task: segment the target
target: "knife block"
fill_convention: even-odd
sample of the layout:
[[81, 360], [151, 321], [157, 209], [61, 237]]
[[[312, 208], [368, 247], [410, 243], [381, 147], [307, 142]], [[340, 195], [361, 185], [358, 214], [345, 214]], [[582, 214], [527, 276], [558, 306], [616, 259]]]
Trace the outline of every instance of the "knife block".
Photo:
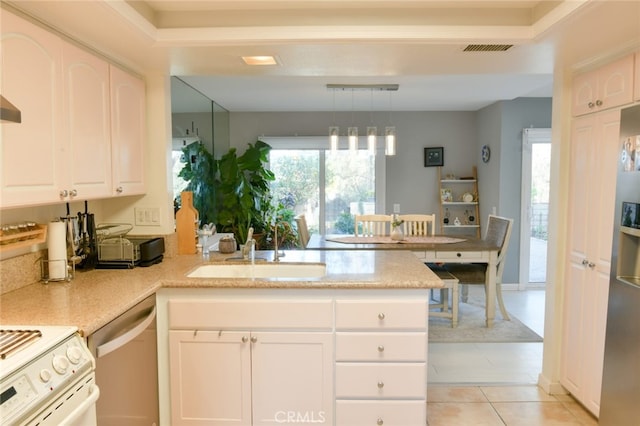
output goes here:
[[181, 207], [176, 214], [176, 229], [178, 244], [178, 254], [196, 254], [197, 230], [199, 219], [199, 214], [193, 205], [193, 193], [190, 191], [185, 191], [181, 193]]

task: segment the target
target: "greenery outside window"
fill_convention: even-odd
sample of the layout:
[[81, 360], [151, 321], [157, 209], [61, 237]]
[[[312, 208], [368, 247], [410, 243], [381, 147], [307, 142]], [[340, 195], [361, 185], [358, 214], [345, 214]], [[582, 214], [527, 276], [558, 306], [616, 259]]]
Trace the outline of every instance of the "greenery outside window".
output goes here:
[[354, 154], [345, 149], [333, 153], [328, 148], [327, 137], [300, 137], [278, 138], [259, 138], [272, 146], [269, 166], [275, 177], [275, 181], [271, 183], [273, 199], [292, 209], [296, 215], [304, 214], [311, 233], [330, 234], [353, 234], [354, 215], [379, 212], [384, 210], [384, 156], [382, 152], [371, 155], [363, 149]]

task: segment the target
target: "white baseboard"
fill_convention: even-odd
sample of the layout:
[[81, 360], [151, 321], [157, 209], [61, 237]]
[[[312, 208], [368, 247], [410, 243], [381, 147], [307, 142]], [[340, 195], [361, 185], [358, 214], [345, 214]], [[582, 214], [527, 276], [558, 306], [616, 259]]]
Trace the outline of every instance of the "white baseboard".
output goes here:
[[539, 387], [548, 394], [551, 395], [568, 394], [565, 388], [558, 382], [552, 382], [545, 376], [541, 373], [538, 377], [538, 387]]

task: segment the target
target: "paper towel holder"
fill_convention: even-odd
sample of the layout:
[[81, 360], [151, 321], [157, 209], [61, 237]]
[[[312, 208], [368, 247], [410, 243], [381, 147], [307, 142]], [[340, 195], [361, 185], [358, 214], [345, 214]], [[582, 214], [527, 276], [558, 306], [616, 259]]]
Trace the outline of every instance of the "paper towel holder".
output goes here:
[[[68, 261], [67, 259], [51, 259], [47, 260], [40, 257], [41, 269], [41, 280], [44, 284], [48, 284], [50, 282], [61, 282], [63, 281], [70, 282], [75, 275], [75, 262], [72, 260]], [[66, 265], [65, 270], [66, 272], [65, 277], [59, 278], [49, 278], [49, 266], [48, 268], [50, 262], [64, 262]]]

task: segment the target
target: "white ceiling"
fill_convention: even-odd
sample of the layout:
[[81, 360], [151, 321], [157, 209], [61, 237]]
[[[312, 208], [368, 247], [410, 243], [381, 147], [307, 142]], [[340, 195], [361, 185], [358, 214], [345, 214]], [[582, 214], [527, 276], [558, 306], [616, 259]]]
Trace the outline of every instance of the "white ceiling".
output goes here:
[[[169, 73], [180, 78], [231, 111], [432, 110], [476, 110], [497, 101], [525, 97], [547, 97], [552, 95], [552, 77], [560, 33], [566, 30], [562, 25], [600, 0], [534, 1], [520, 0], [476, 1], [454, 0], [308, 0], [286, 1], [259, 0], [139, 1], [49, 1], [25, 0], [3, 2], [45, 22], [73, 38], [89, 45], [114, 60], [142, 74]], [[347, 91], [335, 92], [327, 89], [326, 84], [400, 84], [398, 92]], [[241, 55], [275, 55], [279, 65], [252, 67], [243, 64]], [[514, 44], [507, 52], [462, 52], [467, 44]]]

